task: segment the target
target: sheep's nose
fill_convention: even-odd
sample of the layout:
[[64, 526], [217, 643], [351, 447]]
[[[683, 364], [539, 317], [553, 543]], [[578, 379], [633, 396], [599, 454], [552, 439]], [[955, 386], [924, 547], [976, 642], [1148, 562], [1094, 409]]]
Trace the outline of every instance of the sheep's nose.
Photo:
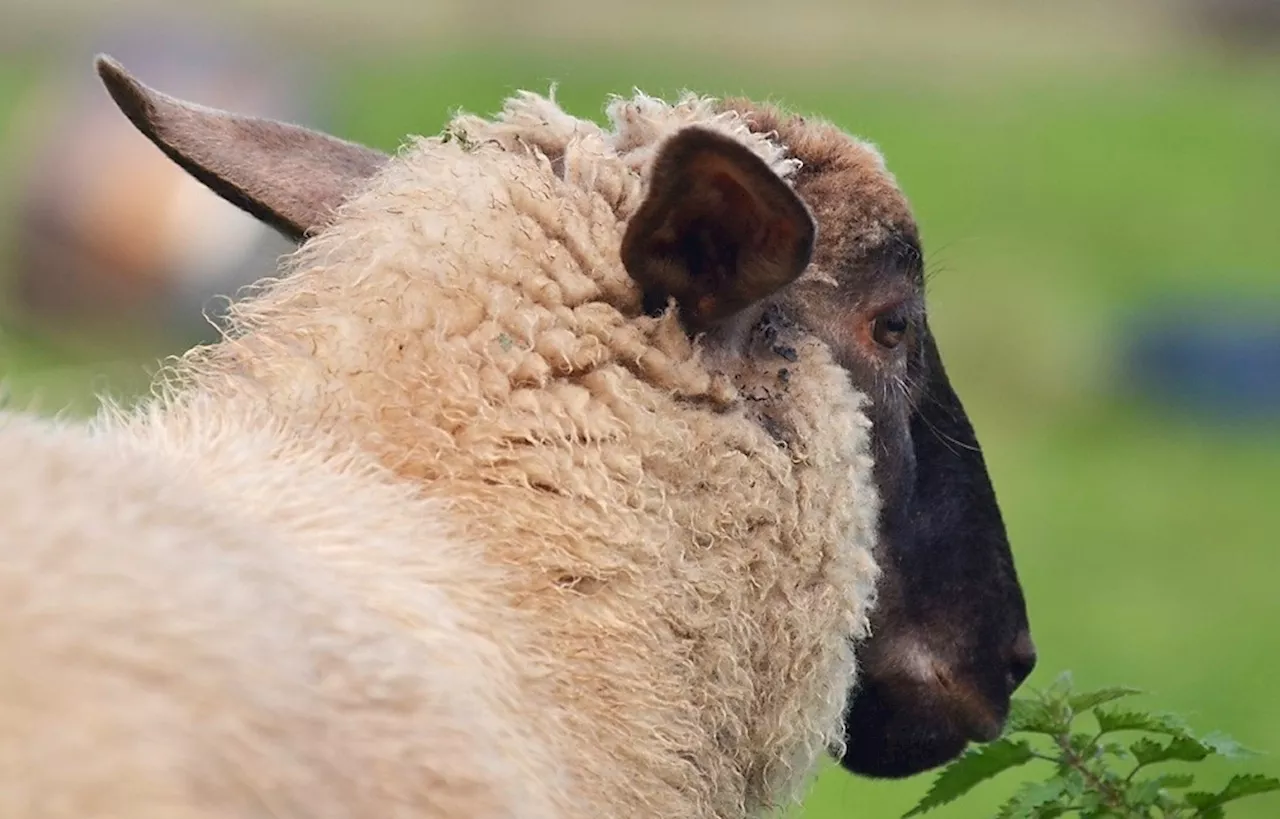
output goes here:
[[1017, 636], [1011, 646], [1008, 672], [1010, 693], [1016, 690], [1034, 670], [1037, 660], [1037, 651], [1029, 631], [1024, 629]]

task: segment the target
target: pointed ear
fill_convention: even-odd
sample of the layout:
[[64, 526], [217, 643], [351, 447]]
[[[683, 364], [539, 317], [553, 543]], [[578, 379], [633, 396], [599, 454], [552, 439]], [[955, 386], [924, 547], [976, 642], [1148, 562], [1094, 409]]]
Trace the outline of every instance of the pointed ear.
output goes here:
[[333, 210], [390, 158], [382, 152], [295, 125], [233, 114], [189, 103], [164, 95], [138, 82], [121, 65], [106, 55], [99, 55], [94, 64], [109, 93], [128, 119], [172, 160], [215, 193], [297, 242], [326, 224]]
[[627, 227], [621, 246], [622, 262], [632, 277], [647, 293], [676, 298], [687, 328], [692, 332], [704, 330], [778, 291], [797, 278], [809, 263], [817, 232], [814, 219], [798, 195], [754, 153], [731, 138], [703, 128], [686, 127], [662, 146], [653, 164], [647, 196]]

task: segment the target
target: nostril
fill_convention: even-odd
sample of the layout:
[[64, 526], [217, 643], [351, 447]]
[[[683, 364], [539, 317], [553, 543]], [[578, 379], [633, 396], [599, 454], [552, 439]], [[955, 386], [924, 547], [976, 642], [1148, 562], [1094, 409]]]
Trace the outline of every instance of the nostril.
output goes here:
[[1032, 672], [1036, 666], [1037, 658], [1036, 648], [1029, 632], [1024, 629], [1017, 637], [1012, 644], [1009, 664], [1009, 673], [1011, 685], [1011, 691], [1016, 689]]

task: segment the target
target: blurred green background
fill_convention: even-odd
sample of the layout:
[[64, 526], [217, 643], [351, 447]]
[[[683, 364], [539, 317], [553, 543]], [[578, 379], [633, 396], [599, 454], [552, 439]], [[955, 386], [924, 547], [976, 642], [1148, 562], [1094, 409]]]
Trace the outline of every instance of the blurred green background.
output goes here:
[[[1134, 390], [1122, 366], [1124, 336], [1141, 310], [1176, 296], [1213, 314], [1224, 297], [1255, 305], [1280, 304], [1280, 58], [1266, 14], [1233, 25], [1223, 5], [1208, 2], [1028, 4], [981, 2], [734, 4], [575, 2], [400, 6], [386, 1], [303, 3], [228, 4], [204, 31], [257, 36], [270, 64], [297, 66], [325, 129], [391, 150], [406, 133], [435, 133], [455, 107], [490, 114], [517, 87], [545, 91], [554, 80], [560, 100], [575, 113], [598, 117], [607, 93], [747, 93], [828, 118], [879, 145], [917, 210], [929, 255], [931, 316], [949, 369], [977, 428], [1006, 516], [1042, 657], [1032, 687], [1072, 668], [1080, 685], [1131, 684], [1153, 692], [1143, 704], [1183, 713], [1201, 730], [1220, 729], [1269, 754], [1247, 767], [1280, 775], [1280, 710], [1271, 676], [1280, 670], [1280, 423], [1216, 420], [1179, 411]], [[129, 394], [143, 388], [158, 356], [178, 352], [198, 328], [198, 310], [181, 313], [185, 328], [153, 327], [135, 313], [102, 309], [32, 318], [12, 293], [23, 263], [5, 250], [21, 241], [20, 229], [0, 231], [4, 323], [0, 325], [0, 372], [15, 403], [49, 412], [90, 410], [96, 393]], [[14, 7], [0, 44], [0, 224], [17, 225], [21, 187], [33, 185], [31, 151], [59, 131], [39, 132], [28, 113], [43, 100], [74, 107], [50, 76], [92, 83], [91, 56], [108, 24], [145, 31], [152, 14], [139, 2], [132, 18], [88, 4], [34, 0]], [[930, 775], [903, 782], [867, 782], [829, 770], [804, 808], [808, 818], [900, 816], [928, 786]], [[986, 817], [1017, 782], [1010, 778], [934, 814], [940, 817]], [[1241, 803], [1229, 814], [1244, 819], [1280, 816], [1280, 800], [1265, 797]], [[138, 69], [144, 80], [166, 91], [166, 77]]]

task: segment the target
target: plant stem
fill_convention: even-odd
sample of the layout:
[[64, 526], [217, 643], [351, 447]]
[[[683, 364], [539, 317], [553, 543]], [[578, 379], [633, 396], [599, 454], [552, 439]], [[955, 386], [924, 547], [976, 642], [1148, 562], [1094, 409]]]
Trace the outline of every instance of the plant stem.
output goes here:
[[1080, 772], [1091, 787], [1102, 796], [1104, 805], [1109, 808], [1117, 810], [1122, 816], [1126, 814], [1126, 806], [1122, 794], [1111, 784], [1107, 782], [1087, 767], [1086, 761], [1077, 754], [1070, 744], [1068, 735], [1057, 735], [1054, 740], [1061, 750], [1065, 760], [1069, 766]]

